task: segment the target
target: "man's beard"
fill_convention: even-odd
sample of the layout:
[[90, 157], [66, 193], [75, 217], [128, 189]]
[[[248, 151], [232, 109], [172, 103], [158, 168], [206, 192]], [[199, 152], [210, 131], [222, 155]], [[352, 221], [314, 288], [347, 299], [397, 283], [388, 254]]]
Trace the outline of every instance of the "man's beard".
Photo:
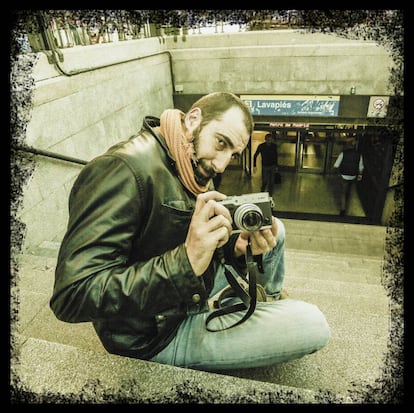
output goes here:
[[[198, 159], [196, 155], [197, 153], [200, 136], [200, 128], [197, 128], [193, 134], [194, 139], [193, 143], [194, 147], [194, 151], [195, 153], [192, 158], [192, 165], [196, 182], [200, 185], [204, 186], [208, 184], [210, 180], [216, 176], [216, 174], [209, 164], [203, 159]], [[208, 176], [204, 176], [206, 172]], [[200, 172], [203, 171], [204, 173]]]
[[[193, 163], [193, 167], [195, 179], [198, 184], [202, 186], [203, 186], [207, 185], [210, 180], [216, 176], [216, 174], [206, 163], [204, 159], [201, 159], [196, 161], [196, 166], [194, 162]], [[206, 176], [201, 172], [201, 168], [202, 169], [204, 173], [208, 173], [208, 176]]]

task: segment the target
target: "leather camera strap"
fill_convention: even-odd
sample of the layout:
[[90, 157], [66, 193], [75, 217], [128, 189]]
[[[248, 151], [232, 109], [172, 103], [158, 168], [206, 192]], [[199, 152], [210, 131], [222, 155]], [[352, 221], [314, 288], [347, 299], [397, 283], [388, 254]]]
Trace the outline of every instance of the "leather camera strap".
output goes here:
[[[248, 278], [248, 292], [242, 287], [237, 279], [239, 276], [246, 281], [246, 277], [240, 274], [231, 266], [227, 264], [224, 264], [226, 278], [237, 297], [239, 297], [242, 301], [241, 303], [225, 306], [209, 314], [205, 322], [206, 328], [209, 331], [213, 332], [222, 331], [239, 325], [248, 319], [252, 314], [256, 308], [257, 296], [257, 276], [258, 266], [252, 255], [250, 245], [248, 245], [246, 251], [247, 274]], [[209, 322], [213, 319], [223, 315], [233, 313], [237, 311], [245, 310], [246, 308], [247, 310], [244, 315], [236, 322], [230, 326], [214, 329], [208, 326]]]

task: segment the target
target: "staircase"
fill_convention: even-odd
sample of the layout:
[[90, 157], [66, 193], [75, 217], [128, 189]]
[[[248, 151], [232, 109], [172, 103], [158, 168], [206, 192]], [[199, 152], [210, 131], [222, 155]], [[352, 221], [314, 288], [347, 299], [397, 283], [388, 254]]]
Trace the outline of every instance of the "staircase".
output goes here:
[[58, 243], [44, 243], [40, 247], [21, 256], [16, 287], [12, 287], [12, 308], [19, 307], [19, 318], [12, 321], [13, 352], [11, 357], [13, 398], [36, 403], [50, 402], [69, 403], [183, 403], [354, 403], [370, 399], [369, 390], [380, 388], [384, 375], [384, 366], [389, 344], [391, 318], [389, 293], [382, 285], [385, 244], [387, 229], [380, 226], [282, 219], [286, 227], [286, 276], [285, 287], [291, 297], [314, 303], [325, 313], [332, 330], [332, 337], [325, 348], [316, 353], [288, 363], [257, 369], [236, 370], [224, 374], [201, 372], [107, 354], [89, 323], [71, 324], [58, 321], [49, 308]]
[[336, 393], [344, 393], [373, 384], [380, 375], [387, 348], [390, 321], [389, 300], [381, 282], [386, 228], [352, 224], [292, 220], [284, 219], [286, 230], [286, 276], [285, 285], [290, 297], [300, 299], [317, 305], [325, 315], [331, 327], [332, 336], [326, 347], [318, 352], [295, 361], [262, 369], [241, 370], [230, 374], [252, 379], [314, 390], [324, 389]]

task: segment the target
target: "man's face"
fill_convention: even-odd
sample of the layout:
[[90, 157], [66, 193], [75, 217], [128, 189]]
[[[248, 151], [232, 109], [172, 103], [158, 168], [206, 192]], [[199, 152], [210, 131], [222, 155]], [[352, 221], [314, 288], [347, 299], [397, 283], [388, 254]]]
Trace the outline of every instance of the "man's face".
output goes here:
[[200, 129], [201, 116], [200, 121], [193, 131], [195, 155], [197, 159], [197, 164], [194, 171], [196, 180], [199, 184], [204, 185], [218, 173], [223, 173], [233, 157], [239, 156], [245, 148], [249, 140], [249, 135], [244, 124], [242, 111], [239, 108], [235, 107], [230, 109], [223, 115], [221, 120], [213, 120]]

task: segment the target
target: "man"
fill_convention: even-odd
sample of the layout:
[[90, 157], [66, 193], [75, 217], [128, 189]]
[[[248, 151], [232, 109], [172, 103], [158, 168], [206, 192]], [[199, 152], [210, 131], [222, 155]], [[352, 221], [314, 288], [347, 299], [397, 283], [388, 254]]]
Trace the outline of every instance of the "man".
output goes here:
[[262, 177], [261, 192], [265, 191], [266, 186], [270, 195], [272, 197], [275, 180], [275, 173], [277, 172], [278, 158], [277, 146], [272, 140], [272, 135], [269, 133], [265, 135], [265, 141], [258, 145], [253, 158], [253, 163], [254, 171], [256, 171], [257, 159], [258, 156], [261, 155], [262, 165]]
[[[201, 97], [186, 114], [173, 108], [164, 111], [160, 118], [146, 117], [140, 132], [125, 142], [121, 142], [87, 164], [79, 175], [70, 194], [68, 227], [59, 251], [51, 307], [58, 319], [69, 322], [92, 322], [101, 341], [108, 352], [173, 365], [205, 370], [215, 370], [261, 366], [291, 360], [318, 350], [325, 345], [330, 335], [329, 327], [324, 316], [316, 306], [290, 298], [279, 300], [284, 278], [284, 227], [281, 221], [274, 217], [270, 228], [253, 232], [233, 233], [231, 213], [220, 201], [227, 196], [211, 189], [214, 175], [224, 172], [232, 157], [240, 155], [246, 146], [253, 128], [252, 116], [242, 101], [233, 94], [217, 92]], [[207, 318], [215, 311], [212, 298], [228, 285], [223, 267], [244, 268], [247, 244], [255, 256], [261, 257], [264, 271], [259, 280], [269, 296], [268, 301], [258, 302], [255, 310], [248, 320], [237, 326], [232, 326], [234, 319], [245, 314], [244, 310], [212, 319], [210, 328], [231, 327], [223, 331], [209, 331], [206, 327]]]
[[341, 175], [340, 209], [339, 216], [344, 216], [349, 205], [349, 202], [352, 186], [356, 179], [361, 182], [362, 178], [362, 174], [364, 169], [363, 157], [356, 149], [354, 139], [349, 141], [345, 142], [343, 151], [338, 156], [334, 164], [334, 168], [338, 168]]

